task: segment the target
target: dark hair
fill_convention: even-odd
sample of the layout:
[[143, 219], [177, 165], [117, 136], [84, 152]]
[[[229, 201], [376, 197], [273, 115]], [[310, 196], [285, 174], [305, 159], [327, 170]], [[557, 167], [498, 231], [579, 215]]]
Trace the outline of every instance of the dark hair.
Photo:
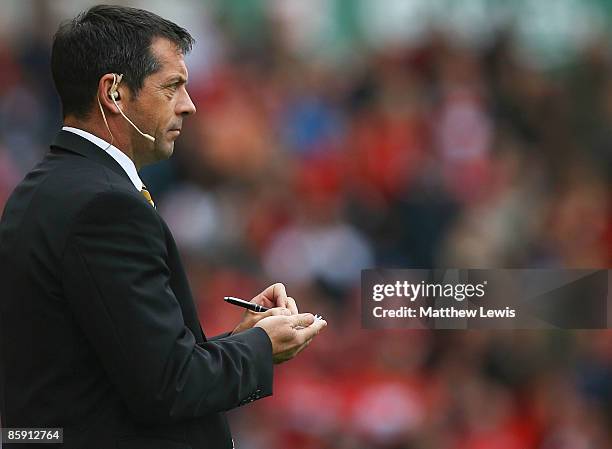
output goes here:
[[93, 105], [101, 76], [107, 73], [124, 74], [124, 82], [136, 96], [146, 77], [160, 69], [160, 64], [150, 50], [153, 38], [162, 37], [172, 41], [184, 55], [191, 50], [194, 40], [185, 29], [148, 11], [121, 6], [97, 5], [66, 22], [62, 23], [54, 36], [51, 59], [51, 68], [54, 82], [62, 103], [63, 116], [72, 115], [81, 118], [85, 117]]

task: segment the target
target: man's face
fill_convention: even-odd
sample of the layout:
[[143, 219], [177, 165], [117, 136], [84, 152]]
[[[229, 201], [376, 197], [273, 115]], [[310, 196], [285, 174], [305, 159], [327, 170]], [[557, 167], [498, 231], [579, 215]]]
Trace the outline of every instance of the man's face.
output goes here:
[[188, 75], [183, 56], [175, 44], [165, 38], [156, 38], [150, 47], [162, 68], [145, 78], [143, 86], [138, 95], [129, 105], [130, 112], [134, 111], [133, 116], [138, 119], [137, 124], [142, 131], [155, 137], [155, 142], [151, 143], [132, 129], [132, 139], [135, 158], [139, 160], [140, 166], [168, 158], [173, 154], [174, 142], [180, 134], [183, 119], [187, 116], [195, 113], [196, 109], [187, 92], [186, 87]]

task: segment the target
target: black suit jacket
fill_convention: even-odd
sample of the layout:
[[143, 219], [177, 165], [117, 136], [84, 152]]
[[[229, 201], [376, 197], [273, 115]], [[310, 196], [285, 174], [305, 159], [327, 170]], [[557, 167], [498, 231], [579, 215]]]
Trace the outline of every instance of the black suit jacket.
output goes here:
[[103, 150], [72, 132], [61, 131], [44, 159], [21, 182], [7, 202], [0, 225], [0, 414], [4, 427], [64, 427], [64, 448], [98, 449], [228, 449], [233, 446], [224, 411], [271, 394], [273, 369], [271, 343], [264, 329], [254, 328], [235, 335], [206, 340], [198, 320], [190, 290], [174, 240], [165, 222], [137, 190], [119, 164]]

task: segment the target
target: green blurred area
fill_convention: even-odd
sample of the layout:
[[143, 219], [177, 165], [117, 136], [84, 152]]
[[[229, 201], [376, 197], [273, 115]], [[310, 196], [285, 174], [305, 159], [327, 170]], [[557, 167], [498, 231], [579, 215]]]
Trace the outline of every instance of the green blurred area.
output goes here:
[[[612, 16], [612, 0], [606, 0], [417, 0], [318, 0], [310, 2], [287, 1], [280, 9], [289, 14], [300, 13], [302, 28], [310, 30], [305, 36], [301, 36], [301, 49], [307, 56], [333, 54], [344, 57], [363, 44], [374, 47], [417, 41], [430, 29], [443, 29], [468, 44], [477, 44], [485, 42], [500, 28], [512, 28], [519, 44], [535, 64], [547, 67], [565, 63], [577, 50], [597, 37], [608, 34]], [[242, 41], [251, 43], [264, 41], [267, 32], [265, 12], [273, 2], [266, 0], [245, 0], [241, 1], [213, 1], [214, 5], [229, 26]]]

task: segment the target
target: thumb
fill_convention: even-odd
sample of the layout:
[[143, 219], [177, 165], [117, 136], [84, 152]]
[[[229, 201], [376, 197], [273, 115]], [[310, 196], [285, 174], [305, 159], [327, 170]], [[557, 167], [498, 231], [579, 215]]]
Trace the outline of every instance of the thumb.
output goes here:
[[304, 340], [307, 341], [311, 339], [319, 333], [323, 328], [327, 326], [327, 322], [323, 319], [319, 319], [314, 321], [311, 325], [307, 326], [297, 330]]
[[301, 313], [303, 314], [293, 315], [291, 316], [292, 320], [292, 327], [307, 327], [311, 325], [315, 320], [315, 318], [313, 314], [309, 313]]

